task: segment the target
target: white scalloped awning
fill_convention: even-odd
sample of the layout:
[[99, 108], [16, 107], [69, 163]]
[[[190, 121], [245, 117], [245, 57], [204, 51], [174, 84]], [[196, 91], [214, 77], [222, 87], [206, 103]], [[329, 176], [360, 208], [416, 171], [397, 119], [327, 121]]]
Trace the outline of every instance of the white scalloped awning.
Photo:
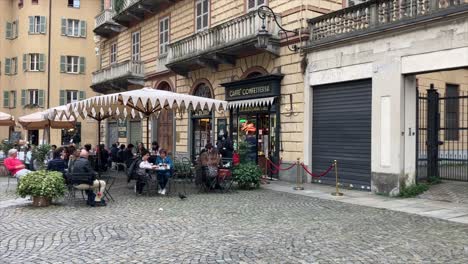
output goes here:
[[261, 98], [244, 100], [232, 101], [228, 102], [228, 107], [232, 109], [240, 107], [250, 107], [263, 106], [267, 106], [272, 104], [275, 98], [276, 97], [268, 97], [264, 98]]

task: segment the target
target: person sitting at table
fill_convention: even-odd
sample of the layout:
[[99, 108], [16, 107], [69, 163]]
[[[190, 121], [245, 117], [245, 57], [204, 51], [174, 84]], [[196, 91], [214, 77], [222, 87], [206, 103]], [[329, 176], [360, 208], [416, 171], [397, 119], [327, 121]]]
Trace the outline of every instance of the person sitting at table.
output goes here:
[[138, 142], [136, 153], [138, 156], [142, 156], [142, 154], [145, 150], [146, 152], [146, 149], [141, 141], [139, 144]]
[[149, 179], [151, 179], [151, 175], [146, 171], [148, 170], [155, 169], [156, 165], [151, 164], [148, 160], [150, 156], [148, 151], [144, 150], [141, 153], [142, 156], [139, 165], [137, 172], [137, 176], [138, 176], [136, 184], [136, 190], [137, 194], [142, 194], [144, 187]]
[[59, 150], [57, 150], [53, 152], [53, 159], [49, 161], [47, 166], [47, 170], [52, 171], [57, 171], [62, 173], [63, 174], [64, 174], [66, 169], [67, 169], [67, 165], [63, 159], [63, 156], [61, 151]]
[[[99, 205], [104, 207], [106, 204], [105, 200], [101, 198], [103, 193], [104, 193], [106, 184], [105, 181], [96, 179], [96, 173], [91, 166], [89, 160], [89, 152], [84, 149], [82, 149], [80, 153], [80, 157], [74, 163], [72, 174], [79, 174], [88, 175], [88, 179], [77, 182], [71, 182], [74, 184], [80, 184], [75, 187], [81, 190], [86, 190], [88, 197], [87, 204], [91, 206]], [[93, 193], [97, 191], [97, 194]]]
[[9, 172], [15, 177], [19, 180], [26, 175], [31, 172], [30, 170], [26, 169], [24, 164], [17, 158], [18, 153], [18, 149], [10, 149], [8, 152], [8, 158], [4, 159], [4, 165]]
[[212, 144], [211, 143], [207, 143], [205, 147], [205, 151], [202, 151], [199, 158], [199, 165], [202, 166], [202, 177], [201, 181], [205, 183], [207, 187], [210, 187], [212, 180], [217, 177], [218, 173], [218, 167], [220, 163], [220, 155], [216, 149], [214, 149]]
[[160, 156], [157, 157], [156, 162], [159, 168], [158, 168], [157, 172], [160, 189], [158, 192], [159, 194], [164, 195], [166, 194], [166, 186], [171, 176], [171, 174], [173, 167], [173, 163], [171, 159], [167, 156], [167, 151], [164, 149], [159, 150]]

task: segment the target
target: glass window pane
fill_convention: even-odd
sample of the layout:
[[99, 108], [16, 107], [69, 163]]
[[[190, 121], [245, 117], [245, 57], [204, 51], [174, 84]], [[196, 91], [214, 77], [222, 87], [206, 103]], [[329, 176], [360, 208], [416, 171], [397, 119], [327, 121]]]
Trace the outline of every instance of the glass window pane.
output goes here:
[[203, 3], [203, 13], [207, 13], [208, 11], [208, 0], [204, 0]]

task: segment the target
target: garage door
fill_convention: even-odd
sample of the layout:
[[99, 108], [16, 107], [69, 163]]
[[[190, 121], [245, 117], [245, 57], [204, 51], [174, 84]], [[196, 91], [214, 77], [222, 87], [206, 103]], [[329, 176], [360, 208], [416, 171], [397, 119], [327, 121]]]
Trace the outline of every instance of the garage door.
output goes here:
[[[359, 188], [369, 188], [371, 179], [371, 97], [372, 93], [371, 80], [364, 80], [320, 86], [313, 87], [313, 105], [312, 164], [314, 172], [320, 172], [326, 170], [335, 158], [338, 162], [339, 176], [344, 184]], [[335, 180], [333, 173], [329, 173], [326, 178], [322, 178], [322, 182], [334, 184]]]

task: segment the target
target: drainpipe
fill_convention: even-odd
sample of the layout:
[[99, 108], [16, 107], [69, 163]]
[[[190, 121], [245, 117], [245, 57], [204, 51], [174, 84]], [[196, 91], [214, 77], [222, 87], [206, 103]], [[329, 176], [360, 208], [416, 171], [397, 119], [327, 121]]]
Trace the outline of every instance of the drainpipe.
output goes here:
[[[50, 108], [50, 79], [51, 71], [50, 73], [51, 65], [51, 38], [52, 34], [51, 30], [52, 18], [52, 0], [49, 0], [49, 13], [48, 34], [48, 47], [47, 66], [47, 105], [46, 103], [47, 109]], [[49, 126], [47, 136], [47, 141], [49, 145], [50, 143], [50, 128]]]

